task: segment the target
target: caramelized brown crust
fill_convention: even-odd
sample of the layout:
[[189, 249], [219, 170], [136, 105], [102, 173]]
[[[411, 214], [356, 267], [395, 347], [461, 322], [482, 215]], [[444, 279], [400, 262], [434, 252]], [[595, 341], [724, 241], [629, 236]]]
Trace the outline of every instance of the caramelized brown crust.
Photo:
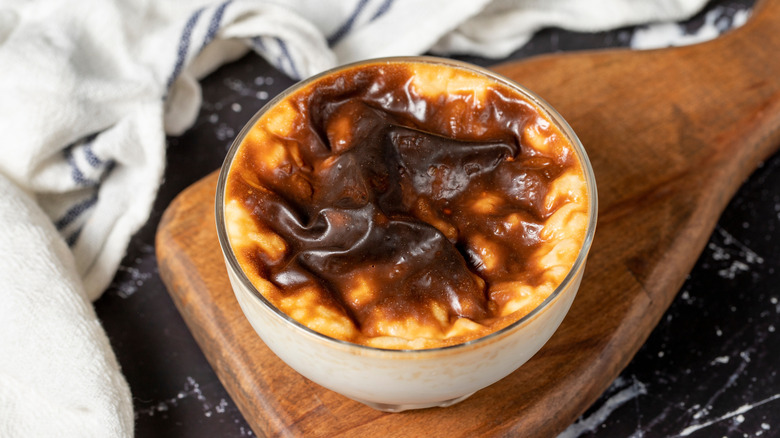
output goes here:
[[571, 144], [541, 112], [512, 88], [465, 69], [424, 63], [377, 63], [349, 69], [325, 77], [295, 91], [265, 113], [245, 137], [230, 168], [225, 195], [225, 216], [231, 245], [241, 266], [259, 291], [288, 315], [315, 330], [339, 339], [385, 348], [430, 348], [458, 343], [487, 334], [522, 317], [541, 303], [561, 282], [577, 256], [587, 227], [588, 207], [584, 176]]

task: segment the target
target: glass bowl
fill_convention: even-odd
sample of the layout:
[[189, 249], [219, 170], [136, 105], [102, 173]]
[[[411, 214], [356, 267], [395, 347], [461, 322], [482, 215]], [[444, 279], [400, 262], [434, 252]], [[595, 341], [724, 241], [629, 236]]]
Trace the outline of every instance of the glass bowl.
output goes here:
[[[411, 409], [449, 406], [500, 380], [516, 370], [533, 356], [551, 337], [568, 311], [580, 285], [588, 252], [595, 232], [597, 213], [597, 195], [593, 170], [581, 143], [565, 120], [546, 102], [522, 86], [490, 71], [467, 63], [431, 57], [397, 57], [363, 61], [327, 71], [294, 85], [269, 102], [253, 116], [236, 138], [227, 154], [219, 176], [215, 206], [217, 232], [232, 287], [244, 314], [264, 343], [285, 363], [302, 375], [324, 387], [379, 410], [395, 412]], [[276, 307], [255, 288], [240, 265], [231, 247], [226, 228], [224, 203], [227, 176], [237, 151], [250, 130], [263, 114], [291, 93], [331, 73], [362, 65], [394, 62], [431, 64], [470, 70], [513, 88], [557, 126], [572, 146], [585, 176], [589, 207], [588, 220], [585, 237], [574, 262], [561, 284], [534, 310], [511, 324], [486, 335], [457, 345], [418, 350], [396, 350], [376, 348], [328, 337], [301, 324]]]

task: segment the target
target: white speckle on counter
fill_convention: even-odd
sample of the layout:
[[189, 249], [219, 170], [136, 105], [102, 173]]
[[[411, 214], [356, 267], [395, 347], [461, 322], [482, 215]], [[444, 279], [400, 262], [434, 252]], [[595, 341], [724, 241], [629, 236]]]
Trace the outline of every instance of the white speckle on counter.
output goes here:
[[267, 77], [259, 76], [254, 79], [254, 84], [258, 86], [269, 85], [273, 84], [274, 81], [273, 77]]
[[143, 257], [135, 257], [130, 265], [119, 265], [114, 279], [107, 289], [121, 298], [126, 299], [135, 294], [144, 283], [152, 277], [152, 272], [145, 272], [140, 267], [144, 262], [146, 258], [153, 257], [154, 249], [152, 245], [144, 245], [140, 248], [143, 254]]
[[719, 270], [718, 275], [723, 278], [730, 279], [734, 279], [738, 272], [747, 272], [750, 270], [748, 265], [742, 262], [738, 261], [734, 261], [728, 268]]
[[231, 140], [235, 137], [235, 132], [233, 128], [229, 125], [225, 123], [220, 123], [215, 132], [217, 139], [221, 141]]
[[630, 47], [634, 49], [653, 49], [674, 46], [683, 46], [707, 41], [715, 38], [727, 30], [742, 26], [747, 20], [750, 15], [750, 10], [740, 10], [735, 13], [730, 26], [726, 14], [726, 7], [716, 7], [705, 15], [703, 25], [693, 32], [687, 32], [684, 26], [674, 23], [656, 23], [637, 29], [631, 38]]
[[726, 260], [730, 259], [730, 255], [724, 248], [720, 247], [714, 243], [708, 243], [708, 247], [712, 252], [712, 259], [719, 261]]
[[729, 388], [733, 386], [744, 372], [749, 362], [743, 360], [739, 364], [736, 369], [729, 377], [724, 385], [710, 397], [705, 406], [700, 408], [697, 404], [690, 409], [695, 411], [692, 416], [693, 420], [697, 421], [709, 415], [716, 400]]
[[229, 78], [224, 81], [225, 86], [236, 93], [241, 96], [249, 96], [254, 94], [254, 90], [249, 86], [242, 81], [238, 79], [234, 78]]
[[720, 364], [725, 364], [729, 363], [730, 359], [728, 356], [719, 356], [721, 357], [717, 357], [709, 364], [713, 365], [717, 363]]
[[143, 285], [145, 281], [152, 277], [152, 273], [144, 272], [135, 267], [121, 266], [118, 269], [118, 273], [126, 273], [130, 278], [114, 283], [112, 286], [118, 296], [124, 299], [128, 298], [137, 292], [138, 288]]
[[716, 271], [720, 277], [726, 279], [734, 279], [741, 273], [750, 272], [752, 265], [759, 265], [764, 263], [764, 258], [738, 240], [719, 225], [715, 231], [714, 235], [722, 242], [722, 246], [715, 242], [710, 242], [707, 247], [711, 252], [710, 256], [714, 261], [719, 262], [728, 261], [728, 264], [722, 263], [724, 267]]
[[710, 413], [709, 412], [712, 406], [707, 406], [701, 409], [699, 405], [695, 405], [697, 409], [700, 409], [693, 415], [693, 419], [697, 420], [705, 416]]
[[734, 410], [714, 419], [705, 422], [700, 424], [694, 424], [687, 427], [680, 432], [678, 436], [688, 436], [694, 432], [703, 429], [712, 425], [731, 418], [736, 418], [736, 421], [740, 423], [744, 421], [744, 414], [756, 407], [773, 401], [779, 399], [780, 399], [780, 394], [775, 394], [775, 395], [751, 404], [745, 404]]
[[[271, 96], [267, 90], [260, 88], [273, 83], [273, 77], [256, 77], [253, 81], [245, 82], [240, 79], [234, 78], [227, 78], [222, 81], [223, 85], [230, 91], [223, 91], [219, 100], [207, 100], [202, 103], [202, 111], [213, 111], [215, 112], [200, 120], [216, 125], [221, 117], [217, 114], [225, 108], [229, 108], [233, 113], [240, 113], [245, 109], [246, 103], [246, 98], [253, 98], [261, 100], [266, 100]], [[231, 140], [234, 135], [233, 128], [221, 122], [214, 132], [219, 141]], [[254, 108], [250, 102], [248, 108]]]
[[205, 417], [210, 417], [215, 414], [224, 414], [230, 404], [224, 398], [220, 398], [219, 402], [215, 406], [208, 402], [201, 389], [199, 384], [191, 377], [187, 375], [184, 387], [175, 396], [159, 402], [156, 404], [144, 409], [138, 409], [135, 414], [136, 418], [142, 415], [154, 416], [155, 414], [169, 411], [172, 407], [176, 407], [184, 400], [194, 397], [201, 405], [202, 410]]
[[[560, 438], [575, 438], [585, 433], [594, 431], [605, 422], [611, 413], [627, 402], [641, 395], [647, 394], [646, 386], [640, 381], [633, 379], [632, 383], [607, 399], [598, 410], [586, 418], [582, 418], [570, 426], [557, 437]], [[612, 384], [610, 389], [622, 386], [626, 384], [625, 379], [618, 377]]]

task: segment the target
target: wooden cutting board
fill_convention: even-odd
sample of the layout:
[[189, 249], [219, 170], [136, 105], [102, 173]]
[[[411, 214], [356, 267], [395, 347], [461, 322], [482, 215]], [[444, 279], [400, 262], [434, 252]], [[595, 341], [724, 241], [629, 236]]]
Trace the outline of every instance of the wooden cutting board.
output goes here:
[[263, 344], [246, 321], [231, 291], [215, 230], [213, 204], [217, 174], [210, 175], [181, 193], [167, 210], [159, 227], [156, 244], [161, 276], [199, 345], [254, 431], [261, 436], [433, 436], [459, 437], [488, 436], [553, 436], [569, 425], [606, 389], [639, 349], [672, 301], [708, 239], [722, 210], [746, 177], [780, 146], [780, 34], [773, 29], [780, 24], [780, 2], [765, 1], [756, 8], [753, 18], [741, 29], [706, 44], [639, 53], [625, 50], [556, 55], [494, 67], [496, 71], [518, 81], [548, 100], [571, 124], [588, 151], [595, 170], [599, 193], [599, 225], [580, 292], [563, 324], [546, 346], [530, 361], [513, 374], [455, 406], [394, 414], [378, 412], [316, 385], [287, 367]]

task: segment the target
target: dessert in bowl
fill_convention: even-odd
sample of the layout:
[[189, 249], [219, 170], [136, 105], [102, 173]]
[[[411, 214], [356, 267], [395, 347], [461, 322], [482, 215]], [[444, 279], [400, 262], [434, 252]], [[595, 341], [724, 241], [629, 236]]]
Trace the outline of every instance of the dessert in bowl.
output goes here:
[[549, 105], [519, 85], [479, 67], [455, 61], [425, 57], [375, 59], [337, 68], [296, 84], [263, 107], [244, 127], [229, 151], [219, 177], [216, 204], [217, 229], [230, 280], [242, 310], [262, 340], [284, 362], [312, 381], [377, 409], [393, 411], [453, 404], [515, 371], [545, 344], [566, 314], [579, 287], [596, 224], [596, 190], [592, 169], [582, 146], [566, 122]]

